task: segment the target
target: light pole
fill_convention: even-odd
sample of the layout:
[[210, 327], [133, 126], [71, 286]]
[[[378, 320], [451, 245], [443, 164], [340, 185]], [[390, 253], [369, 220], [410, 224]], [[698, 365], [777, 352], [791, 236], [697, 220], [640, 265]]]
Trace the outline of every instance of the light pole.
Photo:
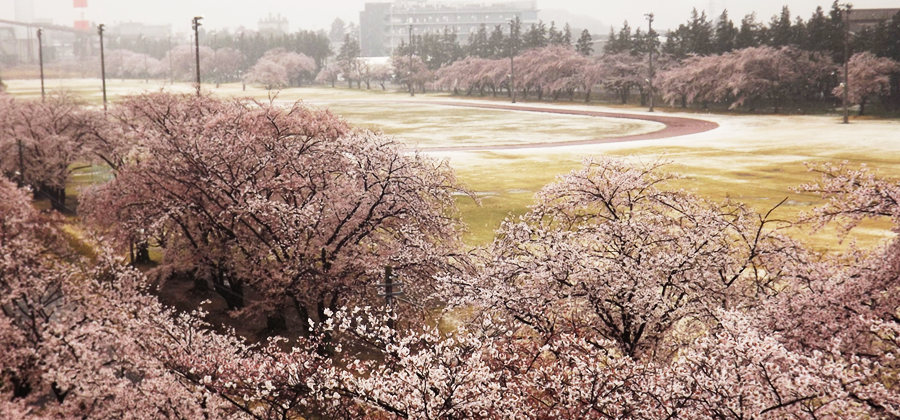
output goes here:
[[143, 71], [145, 75], [145, 83], [149, 83], [149, 72], [147, 66], [147, 60], [148, 52], [147, 41], [144, 35], [140, 35], [140, 40], [142, 41], [143, 53], [144, 57], [143, 58]]
[[241, 68], [239, 71], [239, 76], [242, 82], [242, 91], [246, 91], [246, 84], [244, 80], [242, 75], [245, 64], [244, 41], [244, 31], [240, 31], [240, 42], [241, 64]]
[[43, 34], [42, 28], [38, 28], [37, 32], [37, 36], [39, 43], [39, 63], [40, 71], [41, 87], [42, 103], [45, 98], [44, 77], [43, 64], [42, 41], [42, 32]]
[[844, 79], [842, 95], [843, 107], [843, 123], [848, 125], [849, 121], [848, 97], [849, 85], [849, 39], [850, 33], [849, 29], [852, 4], [844, 4], [845, 12], [843, 16], [844, 30]]
[[199, 21], [203, 19], [202, 15], [192, 18], [192, 25], [194, 33], [196, 62], [196, 83], [197, 95], [200, 96], [201, 83], [200, 68], [199, 41], [198, 32], [198, 28], [202, 25]]
[[514, 66], [514, 58], [516, 54], [516, 43], [514, 26], [515, 24], [515, 20], [509, 20], [510, 28], [510, 45], [509, 49], [510, 53], [510, 65], [509, 84], [509, 88], [511, 92], [511, 103], [516, 103], [515, 75]]
[[649, 85], [649, 90], [648, 94], [649, 98], [649, 112], [654, 112], [653, 83], [654, 74], [653, 63], [653, 51], [655, 48], [655, 42], [653, 36], [652, 24], [654, 17], [654, 13], [645, 14], [648, 20], [648, 45], [649, 77], [648, 81]]
[[413, 39], [412, 37], [413, 25], [409, 25], [409, 47], [408, 45], [409, 51], [409, 74], [408, 79], [410, 88], [410, 92], [411, 96], [415, 97], [415, 88], [413, 80], [413, 63], [412, 59], [413, 55]]
[[104, 111], [107, 112], [107, 99], [105, 77], [105, 59], [104, 52], [103, 35], [105, 24], [98, 24], [98, 31], [100, 42], [101, 64], [101, 75], [102, 85], [103, 103]]
[[220, 86], [218, 70], [218, 63], [217, 54], [218, 50], [217, 39], [217, 32], [214, 35], [213, 47], [214, 51], [214, 62], [213, 60], [214, 65], [213, 74], [215, 81], [217, 90]]
[[167, 52], [169, 64], [168, 68], [169, 72], [170, 86], [174, 84], [174, 77], [172, 65], [172, 51], [171, 36], [170, 34], [167, 38], [168, 42], [168, 54]]

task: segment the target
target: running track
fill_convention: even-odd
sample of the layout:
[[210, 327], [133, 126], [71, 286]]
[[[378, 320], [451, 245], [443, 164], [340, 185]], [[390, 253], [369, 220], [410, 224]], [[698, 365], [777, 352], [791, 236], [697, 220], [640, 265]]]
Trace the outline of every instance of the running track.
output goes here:
[[664, 124], [665, 128], [653, 132], [626, 136], [562, 142], [545, 142], [511, 145], [496, 145], [422, 148], [421, 151], [470, 151], [523, 149], [611, 143], [668, 138], [704, 132], [717, 128], [718, 124], [714, 122], [691, 118], [654, 115], [633, 114], [565, 109], [480, 103], [439, 101], [395, 101], [406, 103], [488, 109], [521, 111], [530, 112], [585, 116], [631, 119], [658, 122]]

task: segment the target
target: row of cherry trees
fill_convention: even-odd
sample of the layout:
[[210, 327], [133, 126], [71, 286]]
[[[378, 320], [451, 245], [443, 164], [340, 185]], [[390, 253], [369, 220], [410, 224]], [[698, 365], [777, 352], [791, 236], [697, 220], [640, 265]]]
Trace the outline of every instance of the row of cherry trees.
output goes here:
[[[492, 244], [463, 253], [453, 197], [462, 190], [446, 163], [409, 150], [388, 137], [355, 129], [330, 113], [296, 104], [285, 108], [249, 100], [155, 93], [124, 99], [104, 114], [75, 106], [75, 115], [94, 122], [85, 133], [82, 160], [104, 160], [116, 173], [112, 181], [82, 193], [85, 234], [75, 238], [63, 218], [34, 210], [26, 191], [0, 178], [0, 416], [7, 418], [277, 419], [292, 418], [548, 419], [553, 418], [695, 419], [894, 418], [900, 415], [900, 394], [896, 387], [900, 341], [897, 239], [878, 249], [821, 255], [789, 237], [784, 228], [805, 231], [833, 222], [847, 231], [866, 217], [885, 217], [900, 224], [900, 183], [875, 177], [873, 171], [842, 166], [811, 166], [823, 178], [799, 190], [822, 195], [826, 204], [794, 225], [750, 210], [739, 203], [708, 201], [667, 185], [676, 178], [661, 161], [639, 164], [612, 158], [586, 159], [584, 165], [542, 189], [527, 214], [506, 219]], [[142, 274], [127, 267], [110, 251], [144, 243], [160, 247], [162, 257], [150, 275], [159, 280], [179, 271], [195, 279], [195, 291], [211, 286], [235, 315], [251, 312], [267, 315], [270, 341], [249, 345], [228, 329], [215, 329], [203, 322], [204, 312], [178, 313], [158, 303]], [[407, 293], [392, 308], [384, 308], [376, 293], [388, 265]], [[440, 304], [456, 326], [435, 327], [429, 316]], [[285, 329], [288, 315], [301, 321], [299, 328]], [[23, 119], [2, 121], [5, 126], [40, 122]], [[43, 104], [48, 110], [68, 101], [60, 99]], [[9, 100], [12, 110], [33, 104]], [[57, 144], [73, 141], [72, 137], [56, 136]]]
[[[268, 89], [302, 85], [304, 80], [312, 81], [317, 69], [315, 60], [302, 53], [298, 53], [279, 48], [268, 51], [251, 67], [244, 72], [246, 58], [236, 49], [225, 47], [215, 50], [202, 45], [199, 50], [200, 54], [201, 78], [218, 82], [228, 82], [242, 79], [250, 83], [257, 83], [263, 85]], [[195, 78], [195, 48], [188, 45], [181, 45], [170, 50], [160, 59], [128, 50], [118, 49], [107, 50], [106, 57], [107, 76], [136, 79], [150, 77], [185, 81]]]
[[[186, 44], [177, 46], [166, 52], [160, 60], [153, 56], [124, 49], [107, 49], [105, 53], [105, 66], [107, 77], [136, 79], [149, 78], [169, 79], [181, 81], [195, 80], [195, 47]], [[245, 57], [237, 50], [226, 47], [214, 50], [206, 46], [200, 46], [200, 59], [201, 75], [204, 80], [214, 80], [218, 82], [239, 80], [241, 72], [245, 62]], [[99, 58], [95, 62], [98, 73], [100, 67]]]
[[[679, 65], [661, 73], [658, 85], [664, 99], [672, 103], [680, 103], [683, 108], [694, 102], [702, 103], [705, 109], [707, 104], [716, 102], [728, 104], [732, 107], [747, 105], [752, 109], [757, 101], [766, 100], [775, 107], [775, 112], [790, 98], [798, 101], [813, 100], [831, 95], [839, 99], [843, 93], [843, 87], [837, 84], [837, 75], [843, 80], [843, 68], [836, 68], [826, 54], [812, 53], [791, 48], [754, 47], [715, 56], [698, 56], [687, 59]], [[873, 97], [885, 98], [890, 90], [890, 76], [900, 71], [900, 63], [865, 52], [853, 56], [849, 63], [849, 103], [860, 105], [859, 114], [863, 114], [868, 100]]]
[[[765, 46], [743, 49], [720, 55], [690, 57], [682, 61], [673, 60], [670, 56], [654, 57], [657, 83], [654, 88], [667, 101], [684, 107], [692, 103], [722, 103], [732, 108], [742, 106], [753, 109], [761, 102], [774, 106], [775, 112], [788, 101], [802, 102], [840, 97], [842, 90], [838, 85], [842, 71], [826, 54], [809, 52], [789, 47], [774, 48]], [[584, 56], [569, 48], [548, 47], [543, 49], [533, 49], [516, 56], [514, 60], [515, 76], [510, 73], [510, 60], [467, 58], [440, 69], [436, 74], [436, 86], [470, 95], [476, 92], [483, 96], [487, 91], [495, 96], [500, 91], [514, 88], [525, 96], [533, 92], [539, 100], [550, 94], [555, 99], [561, 96], [571, 99], [577, 94], [588, 102], [595, 88], [599, 86], [625, 103], [631, 92], [638, 91], [643, 100], [648, 93], [649, 68], [646, 57], [627, 53], [607, 54], [595, 59]], [[850, 102], [861, 105], [860, 114], [869, 98], [883, 96], [889, 92], [890, 75], [900, 70], [897, 63], [887, 58], [879, 58], [870, 53], [859, 53], [850, 61]]]

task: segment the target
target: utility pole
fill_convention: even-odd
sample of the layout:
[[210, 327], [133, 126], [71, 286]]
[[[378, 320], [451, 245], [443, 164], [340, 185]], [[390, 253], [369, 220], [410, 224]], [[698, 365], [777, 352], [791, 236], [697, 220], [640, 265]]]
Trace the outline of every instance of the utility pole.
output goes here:
[[37, 28], [37, 35], [39, 43], [39, 63], [40, 71], [41, 87], [42, 103], [45, 99], [44, 76], [43, 64], [42, 41], [42, 35], [43, 31], [42, 28]]
[[105, 61], [104, 50], [103, 35], [105, 24], [98, 24], [98, 32], [100, 40], [101, 66], [101, 76], [102, 84], [103, 102], [104, 112], [108, 111], [107, 110], [107, 98], [105, 78]]
[[649, 90], [648, 94], [649, 98], [649, 112], [654, 112], [653, 82], [654, 77], [653, 60], [653, 52], [655, 48], [655, 43], [653, 35], [652, 24], [654, 17], [653, 12], [645, 15], [648, 20], [648, 37], [649, 69], [649, 76], [648, 80], [649, 86]]
[[849, 90], [849, 59], [850, 61], [849, 51], [850, 29], [849, 31], [850, 21], [850, 15], [852, 7], [852, 4], [845, 4], [844, 7], [845, 12], [843, 17], [844, 29], [844, 79], [842, 96], [843, 104], [843, 124], [849, 124], [849, 110], [848, 106], [849, 102], [848, 94]]
[[515, 20], [509, 20], [510, 28], [510, 73], [509, 88], [511, 92], [511, 103], [515, 104], [516, 102], [515, 75], [514, 66], [514, 58], [516, 54], [516, 42], [514, 28]]
[[192, 25], [194, 33], [195, 48], [196, 70], [196, 83], [197, 95], [200, 96], [201, 88], [200, 63], [199, 46], [199, 41], [198, 28], [203, 25], [198, 21], [203, 19], [202, 15], [192, 18]]
[[412, 59], [413, 55], [413, 39], [412, 37], [413, 25], [410, 24], [408, 28], [409, 28], [409, 55], [408, 53], [409, 59], [409, 72], [408, 79], [410, 88], [410, 92], [411, 96], [415, 96], [414, 92], [415, 88], [413, 80], [413, 63]]

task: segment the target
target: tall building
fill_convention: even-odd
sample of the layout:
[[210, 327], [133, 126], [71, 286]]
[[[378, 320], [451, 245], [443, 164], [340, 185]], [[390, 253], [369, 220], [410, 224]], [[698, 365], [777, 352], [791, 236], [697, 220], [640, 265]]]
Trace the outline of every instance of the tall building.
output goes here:
[[399, 0], [393, 3], [366, 3], [364, 11], [360, 12], [360, 40], [361, 54], [368, 57], [391, 55], [392, 51], [403, 41], [408, 40], [410, 28], [415, 36], [427, 33], [441, 34], [446, 28], [454, 33], [461, 44], [467, 44], [469, 36], [483, 24], [491, 31], [497, 25], [501, 25], [507, 33], [509, 29], [508, 22], [518, 16], [525, 31], [531, 24], [538, 22], [536, 0], [522, 1], [492, 2], [410, 1]]
[[289, 23], [287, 19], [279, 14], [275, 17], [270, 13], [268, 17], [259, 20], [258, 25], [258, 29], [259, 33], [266, 36], [271, 35], [283, 35], [289, 33]]
[[900, 9], [896, 8], [890, 9], [852, 9], [850, 15], [850, 31], [855, 32], [860, 31], [866, 28], [870, 28], [882, 23], [889, 21], [900, 12]]

